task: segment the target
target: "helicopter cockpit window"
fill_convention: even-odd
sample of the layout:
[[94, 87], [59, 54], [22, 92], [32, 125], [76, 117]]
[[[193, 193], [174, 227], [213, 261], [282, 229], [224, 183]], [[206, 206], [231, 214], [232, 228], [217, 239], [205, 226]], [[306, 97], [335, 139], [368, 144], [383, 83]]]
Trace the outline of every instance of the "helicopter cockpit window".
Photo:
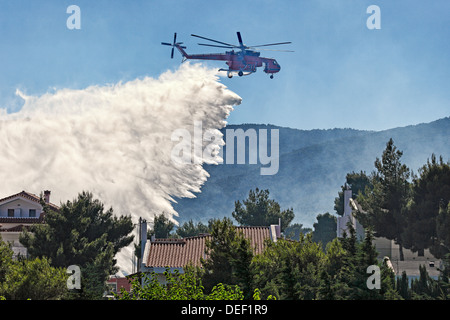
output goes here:
[[277, 61], [275, 60], [273, 60], [273, 64], [276, 65], [277, 65]]

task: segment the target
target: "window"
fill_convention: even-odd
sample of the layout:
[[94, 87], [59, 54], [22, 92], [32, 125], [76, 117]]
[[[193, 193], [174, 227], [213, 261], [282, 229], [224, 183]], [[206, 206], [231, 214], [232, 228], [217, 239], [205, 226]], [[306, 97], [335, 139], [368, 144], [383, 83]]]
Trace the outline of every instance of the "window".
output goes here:
[[14, 217], [14, 209], [8, 209], [8, 217]]
[[29, 209], [29, 217], [36, 217], [36, 209]]

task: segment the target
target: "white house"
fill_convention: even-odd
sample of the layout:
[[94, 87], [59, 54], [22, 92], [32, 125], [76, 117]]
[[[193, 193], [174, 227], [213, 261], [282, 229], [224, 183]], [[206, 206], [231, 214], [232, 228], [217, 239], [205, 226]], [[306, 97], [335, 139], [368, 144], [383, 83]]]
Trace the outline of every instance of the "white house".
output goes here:
[[[45, 217], [45, 213], [40, 202], [40, 197], [34, 194], [24, 191], [1, 199], [0, 200], [0, 235], [3, 241], [11, 243], [15, 258], [19, 255], [26, 256], [27, 254], [26, 249], [19, 241], [19, 237], [22, 231], [28, 228], [34, 224], [44, 223]], [[59, 210], [59, 207], [51, 203], [50, 202], [50, 191], [46, 190], [43, 195], [44, 200], [52, 210]]]
[[[382, 237], [374, 237], [373, 243], [378, 253], [377, 259], [387, 261], [388, 265], [394, 272], [397, 276], [401, 276], [404, 270], [407, 274], [408, 278], [415, 278], [419, 277], [419, 266], [424, 265], [430, 277], [437, 279], [442, 264], [442, 260], [437, 259], [430, 253], [429, 248], [425, 250], [423, 256], [408, 249], [403, 248], [404, 261], [400, 260], [399, 250], [399, 246], [395, 241]], [[349, 234], [347, 225], [350, 221], [356, 231], [357, 239], [362, 240], [365, 236], [364, 229], [360, 223], [355, 218], [354, 213], [363, 210], [356, 200], [352, 199], [352, 190], [346, 183], [344, 190], [344, 215], [337, 218], [337, 237], [343, 237], [344, 233]]]

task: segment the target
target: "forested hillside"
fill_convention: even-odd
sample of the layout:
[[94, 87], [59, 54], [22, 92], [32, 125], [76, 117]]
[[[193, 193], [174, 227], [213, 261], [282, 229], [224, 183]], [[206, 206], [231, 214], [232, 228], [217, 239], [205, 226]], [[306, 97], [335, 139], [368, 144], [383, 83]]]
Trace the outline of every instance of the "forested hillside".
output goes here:
[[[311, 228], [318, 213], [333, 212], [334, 199], [345, 181], [345, 177], [348, 172], [364, 170], [369, 174], [374, 168], [374, 159], [380, 155], [389, 139], [393, 138], [395, 144], [403, 153], [402, 161], [415, 172], [434, 154], [438, 156], [442, 155], [446, 162], [450, 157], [450, 118], [445, 118], [429, 123], [397, 128], [381, 131], [363, 131], [351, 129], [303, 130], [258, 124], [229, 125], [223, 130], [240, 128], [244, 130], [275, 129], [279, 129], [279, 169], [276, 175], [260, 176], [260, 164], [233, 164], [207, 165], [206, 169], [211, 175], [195, 199], [178, 199], [175, 208], [179, 214], [178, 221], [182, 222], [191, 219], [199, 221], [215, 217], [229, 216], [234, 208], [234, 201], [245, 199], [250, 189], [269, 189], [272, 197], [278, 201], [283, 208], [293, 208], [295, 215], [295, 221]], [[227, 152], [225, 147], [224, 156]]]

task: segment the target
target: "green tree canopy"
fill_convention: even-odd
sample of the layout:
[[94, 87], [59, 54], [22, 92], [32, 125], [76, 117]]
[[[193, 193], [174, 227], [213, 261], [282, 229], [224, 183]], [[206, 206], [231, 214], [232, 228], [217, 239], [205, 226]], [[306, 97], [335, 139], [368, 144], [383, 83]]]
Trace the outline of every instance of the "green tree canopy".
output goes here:
[[407, 225], [402, 236], [405, 246], [413, 251], [418, 251], [422, 256], [424, 249], [430, 248], [432, 253], [437, 257], [441, 257], [450, 251], [449, 243], [446, 244], [445, 238], [449, 235], [450, 225], [446, 217], [447, 207], [450, 201], [450, 163], [444, 163], [442, 157], [437, 161], [434, 153], [431, 158], [419, 171], [420, 177], [413, 179], [412, 198], [408, 205], [406, 212], [406, 221]]
[[250, 265], [253, 257], [253, 252], [250, 246], [250, 241], [244, 237], [244, 235], [233, 226], [231, 219], [225, 218], [223, 219], [214, 219], [210, 221], [210, 226], [211, 238], [206, 241], [206, 247], [205, 251], [207, 258], [201, 260], [203, 269], [202, 276], [204, 285], [207, 291], [211, 290], [215, 284], [220, 283], [231, 285], [239, 285], [242, 289], [247, 300], [252, 294], [252, 285], [253, 277]]
[[[360, 173], [355, 172], [347, 173], [346, 178], [346, 183], [351, 186], [352, 192], [352, 198], [356, 199], [357, 195], [360, 193], [365, 194], [366, 188], [372, 189], [371, 181], [364, 171], [358, 172]], [[341, 187], [341, 191], [338, 192], [338, 197], [335, 198], [334, 205], [334, 209], [338, 215], [342, 216], [344, 213], [344, 193], [345, 185]]]
[[166, 213], [161, 213], [160, 215], [156, 215], [154, 218], [153, 222], [153, 226], [150, 231], [150, 234], [155, 235], [156, 238], [168, 238], [173, 236], [172, 231], [174, 229], [175, 225], [165, 214]]
[[320, 285], [320, 273], [322, 269], [324, 254], [319, 245], [312, 241], [311, 234], [303, 235], [301, 233], [299, 241], [284, 240], [280, 239], [275, 242], [270, 242], [264, 252], [254, 258], [253, 265], [255, 276], [255, 286], [261, 289], [261, 292], [266, 295], [272, 294], [279, 299], [285, 299], [289, 300], [298, 299], [303, 299], [308, 300], [317, 298], [318, 289]]
[[325, 249], [326, 245], [335, 238], [337, 237], [337, 221], [336, 217], [327, 212], [327, 213], [323, 214], [319, 214], [316, 218], [317, 222], [313, 224], [314, 230], [312, 234], [312, 240], [317, 243], [322, 242], [322, 248]]
[[376, 236], [385, 237], [391, 240], [395, 240], [399, 244], [400, 252], [400, 259], [403, 260], [402, 241], [402, 235], [405, 225], [405, 210], [410, 192], [410, 184], [408, 180], [410, 176], [410, 169], [399, 161], [403, 153], [398, 150], [391, 138], [386, 145], [386, 149], [383, 151], [381, 159], [377, 158], [375, 164], [376, 171], [372, 173], [370, 178], [373, 189], [366, 188], [365, 194], [360, 194], [357, 198], [364, 210], [363, 212], [357, 212], [357, 219], [365, 228], [372, 227]]
[[187, 237], [194, 236], [204, 233], [209, 233], [209, 227], [201, 222], [194, 223], [192, 219], [188, 220], [190, 221], [184, 222], [178, 229], [177, 227], [176, 233], [177, 235], [183, 238]]
[[242, 226], [267, 226], [273, 224], [278, 224], [280, 218], [281, 220], [281, 230], [284, 231], [289, 225], [294, 218], [294, 213], [292, 208], [281, 211], [279, 204], [275, 200], [269, 199], [269, 190], [260, 190], [257, 188], [254, 190], [250, 190], [248, 198], [241, 203], [239, 200], [235, 202], [235, 209], [232, 213], [233, 218]]
[[131, 292], [127, 292], [122, 287], [121, 294], [115, 296], [120, 300], [243, 300], [244, 296], [242, 290], [236, 285], [225, 285], [221, 283], [214, 285], [210, 293], [206, 294], [200, 280], [194, 271], [188, 269], [185, 273], [181, 274], [177, 272], [171, 273], [168, 269], [164, 273], [167, 283], [165, 286], [158, 281], [158, 276], [154, 273], [142, 279], [138, 277], [131, 278], [132, 288]]
[[307, 227], [303, 227], [303, 224], [295, 223], [294, 224], [290, 224], [284, 231], [285, 237], [294, 240], [299, 240], [300, 238], [300, 234], [306, 234], [312, 232], [312, 229]]
[[443, 207], [440, 209], [436, 224], [437, 232], [437, 242], [439, 245], [439, 256], [450, 256], [450, 231], [449, 233], [450, 227], [450, 202], [447, 206], [447, 208]]
[[[118, 271], [114, 257], [119, 250], [132, 242], [133, 238], [130, 234], [134, 228], [130, 216], [114, 216], [112, 208], [105, 210], [104, 205], [89, 192], [81, 192], [76, 199], [62, 204], [59, 211], [53, 211], [42, 201], [46, 213], [45, 224], [37, 224], [32, 227], [31, 232], [24, 232], [20, 238], [20, 242], [28, 248], [29, 255], [34, 258], [40, 258], [47, 257], [54, 267], [66, 268], [71, 265], [77, 265], [81, 268], [82, 286], [80, 297], [85, 298], [101, 298], [104, 290], [105, 282], [108, 276]], [[98, 283], [96, 287], [91, 286]]]
[[50, 265], [49, 261], [45, 256], [41, 259], [37, 258], [30, 260], [25, 259], [13, 260], [13, 252], [10, 248], [9, 244], [5, 243], [0, 236], [0, 296], [10, 300], [23, 300], [30, 299], [37, 300], [60, 299], [66, 297], [68, 292], [66, 282], [68, 275], [63, 268], [55, 268]]

